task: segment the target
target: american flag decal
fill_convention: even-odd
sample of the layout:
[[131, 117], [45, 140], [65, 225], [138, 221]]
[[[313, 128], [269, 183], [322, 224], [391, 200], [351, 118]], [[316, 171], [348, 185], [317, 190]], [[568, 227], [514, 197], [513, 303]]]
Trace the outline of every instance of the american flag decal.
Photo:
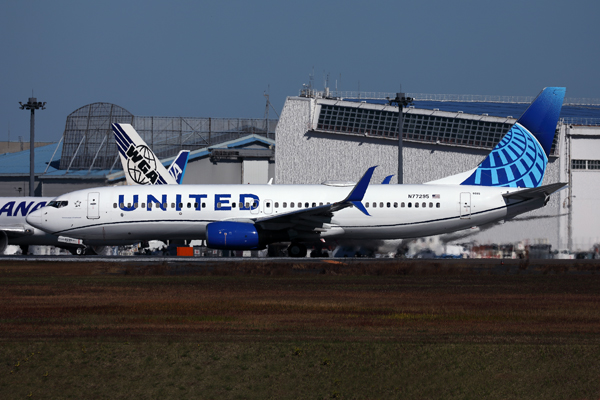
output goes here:
[[433, 194], [432, 197], [434, 199], [440, 199], [440, 195], [438, 194]]

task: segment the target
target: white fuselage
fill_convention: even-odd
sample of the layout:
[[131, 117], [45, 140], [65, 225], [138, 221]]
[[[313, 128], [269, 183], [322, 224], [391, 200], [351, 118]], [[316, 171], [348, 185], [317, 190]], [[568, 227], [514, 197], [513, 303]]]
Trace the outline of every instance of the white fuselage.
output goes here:
[[[135, 239], [139, 240], [162, 239], [206, 239], [206, 224], [217, 221], [260, 222], [262, 218], [284, 214], [344, 200], [353, 187], [313, 185], [165, 185], [163, 186], [107, 187], [81, 190], [57, 197], [56, 201], [66, 201], [67, 205], [60, 208], [46, 207], [28, 217], [28, 222], [50, 233], [81, 239]], [[326, 228], [317, 234], [324, 238], [371, 239], [394, 239], [420, 237], [451, 232], [508, 218], [544, 206], [543, 199], [521, 201], [507, 200], [501, 194], [520, 190], [513, 188], [424, 184], [420, 185], [369, 185], [362, 201], [370, 216], [365, 215], [353, 206], [334, 213]], [[259, 205], [252, 210], [251, 204], [256, 201]]]
[[2, 197], [0, 200], [0, 231], [6, 232], [8, 239], [8, 244], [17, 245], [54, 245], [58, 244], [58, 237], [47, 233], [30, 225], [26, 221], [27, 215], [43, 207], [54, 198], [51, 197]]

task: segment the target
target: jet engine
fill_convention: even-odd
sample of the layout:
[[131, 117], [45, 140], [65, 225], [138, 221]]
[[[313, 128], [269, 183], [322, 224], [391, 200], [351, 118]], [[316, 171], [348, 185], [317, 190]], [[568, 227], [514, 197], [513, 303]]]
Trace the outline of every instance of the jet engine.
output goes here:
[[261, 249], [266, 247], [260, 243], [259, 234], [254, 224], [245, 222], [223, 221], [209, 223], [206, 227], [207, 247], [215, 249], [232, 250], [248, 250]]

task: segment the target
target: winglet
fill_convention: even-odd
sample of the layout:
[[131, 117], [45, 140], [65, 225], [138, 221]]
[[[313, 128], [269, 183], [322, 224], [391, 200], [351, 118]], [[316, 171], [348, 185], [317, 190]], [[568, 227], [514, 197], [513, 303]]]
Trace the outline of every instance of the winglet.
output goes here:
[[386, 176], [382, 182], [382, 184], [390, 184], [390, 182], [392, 178], [395, 175], [388, 175], [390, 176]]
[[352, 204], [360, 210], [364, 215], [370, 216], [362, 203], [362, 200], [367, 189], [375, 169], [378, 166], [373, 166], [368, 169], [363, 176], [355, 186], [352, 191], [343, 202], [348, 202]]

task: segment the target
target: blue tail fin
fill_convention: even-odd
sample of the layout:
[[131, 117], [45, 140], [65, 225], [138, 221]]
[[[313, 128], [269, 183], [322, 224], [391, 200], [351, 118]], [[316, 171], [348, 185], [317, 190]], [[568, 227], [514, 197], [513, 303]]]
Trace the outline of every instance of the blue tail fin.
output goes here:
[[181, 184], [184, 177], [190, 151], [188, 150], [182, 150], [178, 155], [171, 165], [168, 170], [169, 174], [174, 178], [177, 184]]
[[531, 104], [525, 112], [487, 157], [472, 173], [468, 178], [460, 184], [464, 185], [497, 186], [531, 188], [540, 186], [543, 179], [566, 89], [559, 87], [550, 87], [544, 89]]

